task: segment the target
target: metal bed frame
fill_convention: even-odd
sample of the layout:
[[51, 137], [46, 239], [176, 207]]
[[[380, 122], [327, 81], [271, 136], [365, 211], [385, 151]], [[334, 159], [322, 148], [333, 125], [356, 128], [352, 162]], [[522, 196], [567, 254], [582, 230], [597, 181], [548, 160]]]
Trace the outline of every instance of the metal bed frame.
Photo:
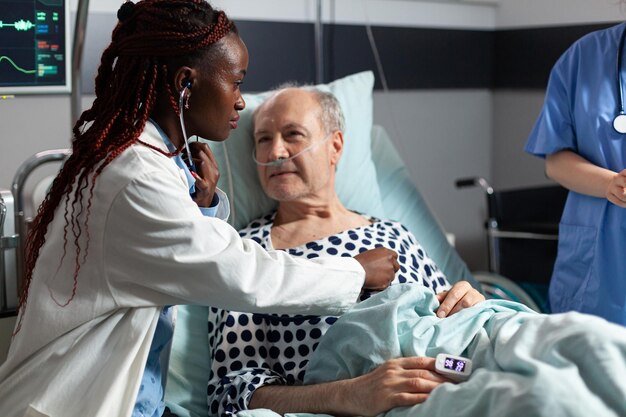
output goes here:
[[[31, 219], [25, 215], [24, 185], [31, 175], [41, 166], [56, 162], [63, 162], [71, 153], [70, 149], [57, 149], [44, 151], [35, 154], [23, 162], [18, 169], [13, 179], [10, 194], [6, 190], [0, 193], [0, 313], [13, 313], [17, 305], [17, 297], [23, 277], [23, 267], [25, 248], [25, 239]], [[7, 221], [12, 211], [13, 228]]]

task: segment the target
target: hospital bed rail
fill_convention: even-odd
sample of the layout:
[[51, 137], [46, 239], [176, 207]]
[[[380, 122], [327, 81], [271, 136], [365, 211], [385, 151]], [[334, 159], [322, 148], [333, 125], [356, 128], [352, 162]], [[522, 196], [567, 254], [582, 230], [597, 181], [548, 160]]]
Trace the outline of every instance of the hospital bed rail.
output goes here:
[[4, 227], [8, 211], [7, 207], [13, 204], [12, 196], [3, 196], [4, 193], [0, 193], [0, 312], [9, 311], [7, 297], [7, 274], [5, 268], [5, 252], [12, 251], [13, 254], [18, 246], [18, 235], [12, 232], [8, 235], [4, 235]]
[[55, 162], [63, 162], [71, 153], [71, 149], [54, 149], [36, 153], [24, 161], [19, 167], [13, 179], [10, 192], [6, 190], [0, 190], [0, 303], [0, 314], [5, 315], [14, 313], [17, 306], [18, 295], [23, 281], [25, 247], [25, 243], [30, 223], [33, 219], [26, 216], [25, 191], [25, 183], [37, 169], [45, 165]]

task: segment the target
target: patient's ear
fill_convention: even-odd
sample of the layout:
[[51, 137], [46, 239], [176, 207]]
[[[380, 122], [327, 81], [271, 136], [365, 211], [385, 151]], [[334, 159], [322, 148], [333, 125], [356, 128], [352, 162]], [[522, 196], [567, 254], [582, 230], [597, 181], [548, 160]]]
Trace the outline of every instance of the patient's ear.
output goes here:
[[344, 142], [343, 133], [338, 130], [333, 132], [330, 140], [332, 148], [331, 164], [336, 167], [341, 157], [343, 150]]

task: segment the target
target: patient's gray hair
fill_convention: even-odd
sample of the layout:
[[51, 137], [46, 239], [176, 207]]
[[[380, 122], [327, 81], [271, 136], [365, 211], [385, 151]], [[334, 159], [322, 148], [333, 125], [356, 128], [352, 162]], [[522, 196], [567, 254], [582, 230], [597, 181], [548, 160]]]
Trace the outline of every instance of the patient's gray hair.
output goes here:
[[280, 85], [274, 89], [268, 98], [253, 111], [253, 120], [256, 121], [257, 114], [264, 106], [267, 101], [285, 89], [293, 88], [306, 90], [311, 92], [317, 100], [321, 110], [320, 119], [326, 135], [328, 135], [335, 131], [340, 131], [343, 133], [345, 129], [345, 118], [339, 102], [334, 94], [319, 89], [314, 86], [306, 85], [298, 85], [297, 83], [289, 82]]
[[345, 118], [340, 104], [335, 95], [329, 92], [326, 92], [313, 87], [309, 88], [305, 87], [306, 90], [313, 92], [317, 99], [321, 109], [321, 122], [327, 135], [335, 131], [339, 131], [344, 132], [345, 128]]

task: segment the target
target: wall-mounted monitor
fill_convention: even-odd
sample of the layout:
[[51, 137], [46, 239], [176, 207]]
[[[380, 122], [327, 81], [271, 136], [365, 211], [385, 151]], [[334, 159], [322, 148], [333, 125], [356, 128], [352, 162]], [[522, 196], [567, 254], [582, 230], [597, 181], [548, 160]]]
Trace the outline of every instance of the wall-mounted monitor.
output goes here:
[[0, 95], [63, 93], [69, 93], [71, 89], [71, 53], [69, 15], [69, 0], [0, 0]]

